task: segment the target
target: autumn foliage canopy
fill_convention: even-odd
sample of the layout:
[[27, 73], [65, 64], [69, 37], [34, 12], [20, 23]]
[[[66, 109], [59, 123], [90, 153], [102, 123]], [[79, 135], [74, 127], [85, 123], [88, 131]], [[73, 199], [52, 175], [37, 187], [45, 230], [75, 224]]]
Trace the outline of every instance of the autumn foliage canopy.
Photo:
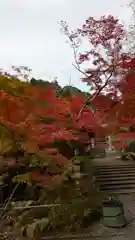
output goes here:
[[[81, 129], [85, 127], [86, 133], [92, 130], [97, 134], [101, 133], [105, 135], [109, 133], [116, 133], [121, 127], [127, 127], [134, 126], [135, 122], [135, 59], [131, 59], [127, 54], [123, 53], [122, 45], [125, 35], [124, 28], [117, 19], [111, 16], [106, 17], [102, 16], [99, 20], [90, 17], [81, 28], [70, 31], [66, 23], [62, 22], [62, 28], [68, 39], [73, 50], [75, 62], [73, 65], [82, 75], [82, 79], [90, 88], [90, 95], [86, 98], [79, 94], [75, 94], [69, 97], [65, 97], [58, 95], [54, 89], [48, 87], [44, 88], [38, 86], [34, 86], [30, 83], [21, 81], [13, 76], [1, 73], [0, 78], [0, 131], [1, 139], [0, 144], [1, 164], [1, 168], [6, 165], [15, 165], [17, 164], [27, 166], [27, 172], [25, 175], [27, 181], [39, 181], [45, 184], [52, 182], [57, 182], [63, 175], [63, 169], [72, 167], [72, 161], [59, 153], [59, 149], [55, 147], [52, 143], [57, 140], [66, 140], [67, 142], [80, 139]], [[40, 173], [41, 166], [48, 166], [53, 164], [57, 170], [57, 175], [51, 176], [46, 172]], [[89, 48], [83, 53], [80, 52], [80, 48], [83, 41], [87, 41]], [[23, 150], [24, 154], [24, 158], [14, 157], [11, 153]], [[15, 180], [19, 179], [18, 175]]]

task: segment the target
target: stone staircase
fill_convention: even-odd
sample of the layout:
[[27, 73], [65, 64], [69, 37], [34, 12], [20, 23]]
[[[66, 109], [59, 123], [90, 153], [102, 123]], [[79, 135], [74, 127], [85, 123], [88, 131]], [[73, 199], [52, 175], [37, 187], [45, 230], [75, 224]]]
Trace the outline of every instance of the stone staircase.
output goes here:
[[117, 161], [117, 164], [115, 164], [115, 161], [110, 164], [109, 165], [107, 161], [101, 164], [99, 163], [95, 165], [95, 175], [97, 184], [99, 185], [100, 191], [106, 191], [111, 194], [130, 194], [135, 193], [135, 163], [131, 162], [129, 162]]

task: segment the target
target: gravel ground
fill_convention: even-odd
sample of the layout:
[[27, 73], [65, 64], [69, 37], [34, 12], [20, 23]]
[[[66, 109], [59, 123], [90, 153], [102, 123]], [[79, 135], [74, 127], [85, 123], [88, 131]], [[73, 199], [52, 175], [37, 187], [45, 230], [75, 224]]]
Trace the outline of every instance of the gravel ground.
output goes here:
[[114, 240], [135, 240], [135, 194], [133, 195], [122, 195], [118, 197], [122, 202], [124, 206], [125, 215], [128, 222], [128, 225], [125, 227], [120, 229], [110, 228], [104, 227], [101, 223], [97, 223], [92, 226], [90, 230], [91, 230], [93, 236], [95, 236], [94, 239], [98, 239], [103, 240], [101, 239]]
[[[103, 226], [99, 221], [89, 228], [89, 232], [86, 233], [90, 235], [89, 236], [85, 236], [82, 238], [80, 239], [84, 240], [88, 240], [92, 239], [99, 240], [135, 240], [135, 193], [133, 196], [133, 194], [131, 195], [121, 195], [118, 197], [121, 202], [123, 203], [124, 207], [125, 215], [128, 222], [128, 224], [126, 227], [119, 229], [114, 228], [110, 228]], [[16, 240], [25, 240], [22, 238], [16, 238]], [[13, 236], [10, 238], [7, 239], [12, 240], [14, 239]], [[75, 239], [73, 236], [73, 238], [69, 240], [71, 240]]]

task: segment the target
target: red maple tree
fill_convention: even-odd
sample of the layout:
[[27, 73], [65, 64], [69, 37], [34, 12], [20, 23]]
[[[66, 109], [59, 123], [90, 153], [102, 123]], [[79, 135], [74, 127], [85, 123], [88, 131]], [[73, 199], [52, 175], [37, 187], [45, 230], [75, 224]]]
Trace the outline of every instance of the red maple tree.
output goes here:
[[[74, 139], [75, 140], [79, 139], [80, 129], [88, 123], [85, 122], [86, 116], [83, 121], [77, 121], [77, 118], [80, 107], [84, 100], [83, 98], [75, 96], [66, 98], [62, 97], [57, 97], [54, 89], [48, 88], [44, 89], [40, 87], [28, 84], [23, 90], [23, 94], [17, 95], [17, 96], [12, 93], [9, 93], [6, 88], [0, 91], [0, 102], [1, 106], [0, 119], [0, 124], [11, 134], [10, 137], [13, 141], [12, 142], [14, 151], [22, 151], [25, 153], [25, 157], [26, 161], [21, 158], [16, 159], [10, 158], [3, 160], [9, 165], [14, 164], [25, 165], [29, 166], [29, 175], [27, 174], [32, 179], [37, 181], [42, 179], [43, 183], [48, 183], [48, 178], [54, 182], [54, 177], [46, 174], [40, 174], [40, 168], [45, 165], [51, 166], [49, 165], [55, 166], [58, 172], [58, 180], [60, 171], [58, 171], [57, 166], [61, 168], [68, 168], [72, 163], [70, 160], [60, 154], [59, 149], [52, 147], [52, 143], [56, 140], [64, 140], [69, 141]], [[84, 111], [89, 118], [93, 117], [91, 110]], [[39, 169], [35, 171], [34, 165], [39, 166]], [[18, 87], [15, 85], [14, 89]], [[55, 183], [56, 181], [56, 175], [55, 177]]]
[[[20, 90], [20, 85], [14, 86], [11, 93], [8, 88], [0, 91], [0, 103], [1, 105], [0, 120], [1, 125], [5, 127], [12, 133], [12, 137], [17, 147], [24, 151], [28, 157], [24, 164], [29, 166], [29, 175], [32, 180], [41, 181], [46, 184], [51, 180], [56, 182], [56, 176], [50, 176], [47, 172], [40, 174], [40, 168], [44, 165], [55, 165], [57, 174], [59, 180], [60, 173], [62, 177], [63, 171], [58, 171], [58, 166], [65, 169], [72, 165], [71, 161], [60, 154], [57, 148], [52, 147], [51, 143], [55, 140], [64, 140], [68, 141], [80, 138], [80, 131], [83, 127], [87, 133], [93, 131], [98, 134], [99, 132], [108, 133], [113, 131], [122, 124], [123, 116], [128, 119], [128, 126], [134, 122], [134, 118], [130, 116], [134, 109], [133, 77], [129, 76], [129, 70], [133, 72], [133, 58], [127, 61], [127, 57], [121, 51], [122, 45], [121, 41], [124, 37], [124, 31], [123, 27], [118, 20], [111, 16], [106, 17], [102, 17], [98, 20], [90, 17], [82, 27], [70, 33], [65, 22], [61, 22], [65, 33], [68, 37], [73, 48], [75, 60], [75, 68], [84, 76], [82, 80], [90, 86], [90, 95], [86, 100], [84, 97], [76, 95], [68, 97], [57, 97], [53, 89], [49, 88], [44, 89], [40, 87], [29, 84]], [[84, 53], [79, 53], [79, 43], [81, 39], [87, 39], [90, 48]], [[88, 67], [85, 69], [81, 68], [82, 64], [88, 62]], [[132, 89], [132, 111], [130, 105], [131, 91]], [[16, 90], [20, 92], [18, 95], [12, 93]], [[130, 110], [128, 114], [126, 110], [127, 105]], [[9, 81], [10, 75], [5, 77]], [[129, 80], [124, 80], [126, 75]], [[20, 160], [19, 164], [22, 164], [22, 159]], [[104, 128], [105, 123], [108, 127]], [[134, 77], [134, 72], [131, 73]]]

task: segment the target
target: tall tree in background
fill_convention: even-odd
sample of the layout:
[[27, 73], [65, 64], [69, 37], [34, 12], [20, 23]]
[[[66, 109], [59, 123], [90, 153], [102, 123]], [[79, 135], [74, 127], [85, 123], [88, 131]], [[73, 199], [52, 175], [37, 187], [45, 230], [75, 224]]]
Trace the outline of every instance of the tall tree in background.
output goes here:
[[128, 5], [128, 6], [132, 11], [131, 23], [130, 23], [127, 33], [127, 46], [129, 54], [129, 55], [134, 57], [135, 55], [135, 0], [130, 0], [129, 4]]
[[[74, 61], [73, 65], [82, 75], [82, 79], [90, 88], [90, 96], [84, 102], [78, 114], [78, 118], [80, 118], [84, 108], [87, 104], [93, 104], [100, 95], [107, 95], [110, 100], [110, 98], [115, 102], [117, 102], [119, 97], [119, 90], [118, 85], [120, 80], [122, 76], [126, 71], [120, 67], [121, 60], [125, 57], [122, 53], [122, 42], [125, 38], [125, 32], [123, 26], [118, 19], [113, 17], [109, 15], [108, 17], [103, 16], [99, 19], [97, 19], [90, 17], [86, 20], [85, 24], [80, 28], [70, 31], [68, 26], [66, 22], [61, 22], [62, 29], [64, 33], [68, 38], [70, 45], [72, 48], [74, 56]], [[83, 43], [87, 43], [88, 49], [82, 53], [81, 48]], [[99, 115], [99, 119], [101, 119], [101, 115]]]
[[[74, 53], [74, 58], [75, 62], [74, 66], [79, 72], [83, 74], [82, 80], [90, 86], [90, 90], [94, 90], [95, 93], [100, 92], [104, 89], [104, 90], [108, 90], [108, 88], [112, 85], [114, 81], [116, 82], [117, 67], [121, 56], [121, 47], [122, 49], [121, 41], [125, 37], [124, 33], [124, 29], [122, 25], [119, 21], [112, 16], [105, 17], [104, 16], [99, 19], [94, 19], [93, 17], [89, 17], [86, 21], [84, 25], [80, 28], [73, 31], [70, 31], [66, 22], [61, 22], [62, 27], [64, 32], [68, 38]], [[80, 52], [81, 43], [85, 42], [84, 41], [88, 43], [88, 49], [84, 53]], [[87, 60], [87, 68], [84, 69], [82, 64], [86, 62]], [[115, 76], [115, 80], [114, 79]]]

